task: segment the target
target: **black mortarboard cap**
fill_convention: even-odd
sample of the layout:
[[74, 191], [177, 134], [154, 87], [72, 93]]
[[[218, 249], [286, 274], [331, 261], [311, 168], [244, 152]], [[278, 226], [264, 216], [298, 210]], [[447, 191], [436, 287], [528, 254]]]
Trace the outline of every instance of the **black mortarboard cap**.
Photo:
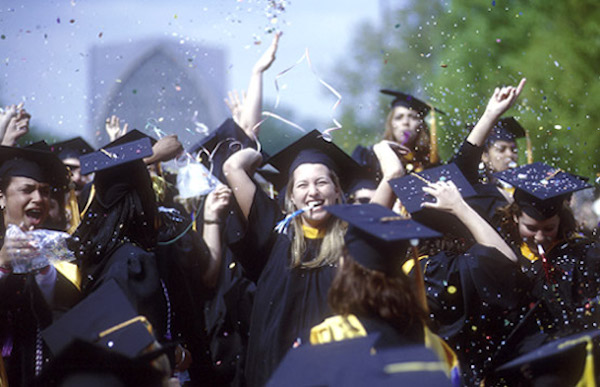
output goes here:
[[[392, 108], [399, 106], [403, 106], [419, 112], [422, 117], [424, 117], [429, 113], [432, 108], [432, 106], [420, 100], [409, 94], [398, 91], [387, 89], [381, 89], [380, 91], [381, 93], [395, 97], [391, 104]], [[438, 112], [445, 115], [444, 112], [436, 108], [433, 109]]]
[[525, 130], [514, 117], [507, 117], [499, 120], [494, 127], [491, 132], [486, 141], [487, 147], [497, 141], [501, 141], [514, 142], [516, 139], [524, 137], [526, 136]]
[[94, 172], [98, 172], [136, 161], [153, 155], [151, 142], [149, 138], [144, 137], [130, 142], [116, 144], [112, 143], [98, 151], [83, 155], [80, 159], [81, 165], [81, 174], [87, 174]]
[[422, 239], [440, 237], [441, 234], [413, 220], [405, 219], [389, 209], [377, 204], [365, 204], [357, 205], [345, 204], [325, 207], [328, 212], [348, 223], [349, 227], [344, 237], [346, 246], [350, 254], [355, 261], [366, 268], [386, 273], [393, 276], [401, 272], [401, 266], [403, 262], [398, 260], [398, 254], [406, 250], [409, 239]]
[[104, 148], [92, 153], [84, 155], [80, 158], [81, 168], [81, 174], [87, 174], [95, 171], [94, 183], [96, 190], [96, 200], [105, 208], [110, 208], [129, 192], [136, 190], [151, 189], [151, 181], [146, 167], [142, 159], [148, 157], [153, 154], [150, 138], [144, 137], [134, 141]]
[[12, 177], [28, 177], [40, 182], [49, 183], [54, 189], [66, 189], [68, 182], [68, 172], [66, 168], [58, 158], [53, 153], [39, 149], [29, 148], [23, 148], [0, 146], [0, 179]]
[[[249, 137], [244, 130], [237, 125], [233, 119], [229, 118], [220, 125], [220, 126], [215, 129], [211, 130], [207, 133], [196, 143], [189, 149], [189, 153], [195, 153], [203, 149], [207, 150], [208, 152], [212, 152], [219, 142], [226, 142], [226, 140], [230, 140], [240, 142], [243, 148], [250, 147], [255, 147], [255, 141]], [[226, 143], [222, 145], [227, 148], [230, 144]]]
[[68, 140], [56, 143], [50, 146], [52, 152], [56, 154], [60, 160], [64, 160], [70, 158], [74, 158], [79, 159], [80, 156], [94, 151], [93, 147], [80, 137], [76, 137]]
[[148, 329], [148, 324], [144, 317], [138, 315], [125, 294], [114, 280], [110, 280], [101, 286], [42, 332], [42, 336], [53, 354], [58, 354], [76, 339], [82, 340], [119, 353], [130, 358], [134, 358], [156, 340]]
[[266, 162], [275, 167], [281, 174], [274, 176], [272, 182], [276, 189], [280, 190], [287, 182], [293, 171], [300, 165], [306, 163], [316, 163], [323, 164], [335, 172], [339, 178], [343, 189], [347, 188], [353, 177], [360, 167], [358, 163], [331, 141], [326, 140], [323, 136], [322, 133], [315, 129], [310, 132], [270, 157]]
[[[433, 386], [451, 386], [450, 380], [443, 371], [444, 366], [433, 352], [423, 346], [405, 346], [392, 349], [380, 350], [375, 354], [371, 354], [371, 350], [378, 338], [378, 333], [366, 337], [349, 339], [325, 344], [311, 345], [305, 345], [289, 350], [277, 369], [271, 377], [267, 385], [271, 387], [282, 386], [360, 386], [365, 385], [374, 386], [422, 385]], [[420, 367], [414, 367], [417, 363]]]
[[145, 138], [149, 139], [152, 145], [156, 144], [157, 140], [153, 137], [140, 131], [136, 129], [132, 129], [122, 136], [116, 139], [112, 142], [106, 145], [104, 148], [120, 145], [138, 140]]
[[551, 217], [557, 214], [563, 205], [563, 203], [573, 192], [592, 187], [577, 176], [571, 174], [560, 169], [554, 168], [541, 162], [536, 162], [493, 174], [498, 179], [504, 181], [515, 187], [515, 192], [513, 196], [515, 201], [526, 214], [537, 220], [543, 220]]
[[69, 387], [73, 386], [100, 387], [108, 386], [117, 387], [143, 386], [152, 387], [159, 387], [163, 385], [164, 375], [148, 361], [145, 357], [132, 359], [119, 353], [82, 340], [76, 339], [51, 360], [50, 364], [45, 368], [37, 380], [37, 384], [49, 387]]
[[378, 185], [375, 174], [365, 167], [360, 165], [357, 163], [356, 171], [350, 181], [345, 190], [346, 195], [348, 200], [357, 191], [362, 189], [366, 189], [375, 190]]
[[[597, 351], [600, 331], [596, 329], [583, 332], [552, 341], [536, 349], [518, 357], [496, 368], [487, 379], [491, 381], [499, 381], [507, 385], [515, 385], [526, 379], [530, 381], [538, 380], [545, 375], [552, 375], [552, 380], [561, 383], [556, 385], [567, 385], [572, 386], [579, 385], [580, 380], [583, 379], [586, 366], [593, 363], [593, 358], [588, 358], [588, 356], [594, 357]], [[591, 372], [591, 376], [595, 379], [596, 375]], [[586, 359], [590, 361], [586, 365]], [[592, 348], [588, 348], [590, 343]]]
[[394, 192], [400, 200], [405, 209], [411, 214], [412, 218], [425, 225], [443, 233], [448, 232], [460, 236], [468, 236], [469, 233], [464, 225], [454, 216], [448, 213], [428, 208], [423, 208], [421, 203], [428, 202], [434, 202], [434, 198], [430, 195], [424, 192], [423, 188], [427, 186], [428, 182], [433, 183], [440, 181], [452, 181], [457, 187], [463, 198], [467, 198], [476, 195], [475, 191], [456, 165], [452, 163], [428, 169], [388, 181]]
[[472, 196], [476, 194], [470, 183], [469, 183], [456, 165], [452, 163], [424, 170], [417, 173], [412, 173], [402, 177], [390, 180], [389, 182], [394, 192], [408, 212], [412, 214], [422, 209], [422, 203], [427, 202], [434, 202], [434, 198], [423, 191], [423, 187], [429, 186], [427, 182], [434, 183], [441, 181], [452, 181], [457, 187], [459, 191], [464, 198]]

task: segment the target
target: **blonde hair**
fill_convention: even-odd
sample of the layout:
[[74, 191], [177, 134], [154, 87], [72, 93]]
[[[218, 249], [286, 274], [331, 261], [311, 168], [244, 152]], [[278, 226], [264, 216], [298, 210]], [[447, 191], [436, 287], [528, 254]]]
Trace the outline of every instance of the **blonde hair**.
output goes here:
[[[429, 128], [424, 118], [419, 114], [421, 122], [417, 131], [417, 136], [415, 140], [413, 152], [414, 154], [414, 161], [421, 165], [424, 169], [425, 168], [431, 165], [430, 158], [431, 145], [430, 142], [430, 133]], [[392, 123], [396, 107], [393, 107], [389, 112], [386, 118], [385, 125], [385, 130], [383, 136], [384, 139], [390, 141], [399, 142], [394, 136]]]
[[[347, 227], [346, 223], [335, 217], [331, 217], [327, 222], [325, 226], [325, 233], [317, 257], [306, 262], [301, 261], [306, 249], [306, 243], [302, 226], [302, 221], [301, 216], [297, 216], [292, 220], [293, 232], [293, 236], [291, 252], [291, 266], [312, 269], [332, 264], [338, 261], [342, 255], [344, 244], [344, 235]], [[291, 199], [294, 183], [293, 172], [291, 178], [288, 182], [285, 195], [285, 209], [287, 213], [291, 213], [297, 210]], [[333, 171], [328, 168], [330, 176], [339, 194], [335, 204], [341, 204], [343, 195], [338, 176]]]

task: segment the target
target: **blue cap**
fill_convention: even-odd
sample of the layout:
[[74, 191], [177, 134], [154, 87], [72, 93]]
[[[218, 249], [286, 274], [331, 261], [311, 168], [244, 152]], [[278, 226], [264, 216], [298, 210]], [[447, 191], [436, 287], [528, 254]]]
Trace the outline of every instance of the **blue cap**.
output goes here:
[[57, 155], [60, 160], [64, 160], [68, 158], [75, 158], [79, 159], [80, 156], [93, 152], [94, 148], [84, 140], [80, 137], [76, 137], [65, 141], [55, 143], [50, 146], [50, 150]]
[[118, 145], [110, 144], [106, 147], [94, 152], [81, 156], [80, 161], [82, 174], [88, 174], [94, 172], [98, 172], [112, 168], [149, 157], [153, 154], [150, 138], [144, 137], [137, 140]]
[[514, 142], [519, 138], [525, 137], [525, 130], [514, 117], [507, 117], [499, 120], [494, 127], [491, 132], [486, 141], [486, 144], [488, 147], [497, 141], [501, 141]]
[[397, 275], [401, 269], [403, 261], [399, 260], [398, 254], [402, 254], [408, 246], [408, 241], [412, 239], [422, 239], [440, 237], [441, 234], [413, 220], [405, 219], [389, 209], [377, 204], [369, 204], [355, 205], [345, 204], [325, 207], [328, 212], [348, 223], [349, 227], [344, 237], [346, 246], [352, 258], [363, 267], [393, 275]]
[[493, 174], [498, 179], [504, 181], [515, 187], [514, 199], [521, 209], [528, 215], [538, 220], [543, 220], [551, 217], [557, 214], [562, 207], [565, 200], [574, 192], [592, 187], [581, 178], [560, 169], [552, 167], [541, 162], [536, 162]]
[[456, 165], [453, 163], [424, 170], [417, 173], [412, 173], [402, 177], [390, 180], [389, 182], [394, 192], [408, 212], [412, 214], [421, 210], [423, 202], [434, 202], [434, 197], [422, 191], [424, 187], [428, 186], [428, 183], [435, 183], [439, 181], [452, 181], [457, 187], [462, 196], [466, 198], [477, 195], [475, 191]]
[[[424, 102], [409, 94], [398, 91], [387, 89], [381, 89], [380, 91], [381, 93], [395, 97], [391, 103], [391, 107], [393, 108], [398, 106], [402, 106], [416, 111], [424, 118], [431, 110], [432, 106]], [[441, 114], [445, 114], [444, 112], [436, 108], [434, 109]]]
[[300, 165], [306, 163], [316, 163], [323, 164], [336, 173], [340, 180], [342, 188], [346, 188], [360, 167], [353, 159], [340, 148], [332, 142], [324, 138], [322, 133], [315, 129], [310, 132], [270, 157], [266, 162], [272, 165], [279, 171], [279, 175], [270, 179], [274, 186], [279, 189], [285, 185], [295, 169]]

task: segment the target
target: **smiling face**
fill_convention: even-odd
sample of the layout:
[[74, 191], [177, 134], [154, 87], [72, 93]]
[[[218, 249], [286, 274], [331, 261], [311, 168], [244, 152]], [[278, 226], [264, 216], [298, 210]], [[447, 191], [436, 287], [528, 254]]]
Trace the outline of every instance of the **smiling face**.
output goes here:
[[497, 140], [482, 154], [482, 160], [490, 172], [501, 172], [510, 168], [514, 168], [518, 160], [518, 151], [516, 143], [513, 141]]
[[331, 172], [328, 167], [322, 164], [305, 163], [298, 166], [293, 172], [289, 197], [296, 209], [307, 207], [313, 207], [302, 214], [302, 220], [304, 224], [317, 228], [324, 225], [331, 215], [323, 209], [324, 206], [336, 204], [339, 201], [341, 193], [339, 189], [333, 181]]
[[520, 236], [536, 251], [536, 245], [541, 244], [546, 252], [549, 249], [557, 237], [560, 224], [560, 219], [558, 214], [544, 220], [537, 220], [523, 212], [523, 213], [514, 220], [517, 222]]
[[397, 106], [390, 112], [391, 116], [389, 120], [391, 127], [393, 136], [395, 141], [412, 149], [413, 149], [419, 132], [423, 124], [423, 120], [418, 112], [409, 108], [402, 106]]
[[4, 209], [3, 213], [4, 217], [4, 225], [13, 224], [18, 226], [22, 224], [25, 229], [29, 229], [30, 227], [37, 228], [42, 224], [48, 215], [50, 198], [50, 186], [27, 177], [13, 176], [5, 190], [0, 192], [0, 204]]

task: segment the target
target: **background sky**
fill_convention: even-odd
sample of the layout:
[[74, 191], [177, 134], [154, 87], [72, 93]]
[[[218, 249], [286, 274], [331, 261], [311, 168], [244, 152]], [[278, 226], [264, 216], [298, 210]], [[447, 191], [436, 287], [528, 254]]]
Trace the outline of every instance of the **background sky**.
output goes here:
[[58, 140], [79, 135], [89, 139], [94, 131], [88, 128], [88, 104], [92, 97], [89, 90], [90, 50], [92, 46], [119, 44], [157, 38], [223, 48], [227, 58], [228, 89], [246, 89], [251, 67], [272, 40], [271, 28], [283, 32], [276, 61], [264, 78], [266, 109], [270, 111], [277, 94], [274, 81], [277, 74], [295, 64], [308, 48], [313, 72], [305, 60], [279, 79], [281, 105], [293, 106], [299, 116], [313, 119], [323, 128], [332, 126], [331, 118], [339, 113], [332, 108], [337, 99], [319, 83], [319, 78], [328, 83], [334, 64], [352, 49], [350, 42], [356, 27], [363, 21], [377, 22], [380, 10], [378, 1], [344, 0], [181, 0], [175, 1], [93, 0], [2, 0], [0, 6], [0, 104], [24, 102], [32, 117], [32, 126], [51, 132]]

